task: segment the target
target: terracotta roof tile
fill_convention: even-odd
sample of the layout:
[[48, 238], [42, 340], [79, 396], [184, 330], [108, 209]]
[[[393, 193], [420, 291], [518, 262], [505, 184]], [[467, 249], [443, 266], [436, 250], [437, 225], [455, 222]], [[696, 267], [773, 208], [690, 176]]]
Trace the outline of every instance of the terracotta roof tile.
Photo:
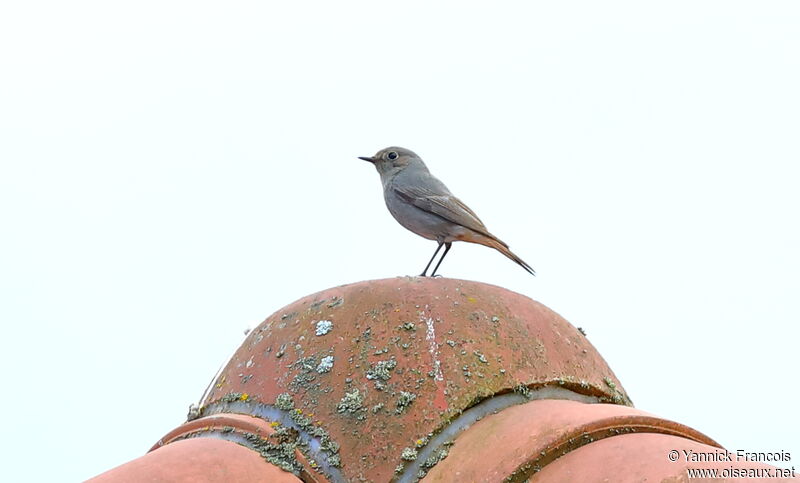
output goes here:
[[[291, 481], [403, 481], [523, 481], [529, 477], [544, 481], [602, 481], [591, 475], [608, 475], [609, 481], [638, 481], [641, 474], [654, 478], [680, 477], [686, 465], [668, 462], [665, 451], [680, 447], [714, 450], [717, 444], [688, 427], [635, 410], [623, 387], [586, 337], [552, 310], [526, 297], [492, 285], [452, 279], [404, 277], [345, 285], [307, 296], [277, 311], [254, 329], [215, 380], [189, 421], [164, 436], [148, 455], [102, 475], [100, 481], [122, 481], [136, 473], [156, 475], [159, 467], [175, 481], [194, 481], [172, 473], [184, 465], [180, 447], [236, 471], [254, 471], [260, 475], [279, 473]], [[208, 481], [235, 481], [212, 478], [218, 467], [207, 463]]]

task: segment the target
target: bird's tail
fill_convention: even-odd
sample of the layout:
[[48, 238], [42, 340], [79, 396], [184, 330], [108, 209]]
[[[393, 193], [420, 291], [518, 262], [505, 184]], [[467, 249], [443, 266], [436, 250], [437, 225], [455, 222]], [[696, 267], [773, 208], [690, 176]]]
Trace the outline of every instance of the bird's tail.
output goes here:
[[480, 237], [476, 237], [464, 238], [464, 241], [470, 241], [474, 243], [478, 243], [495, 249], [519, 265], [529, 273], [535, 276], [535, 272], [532, 267], [519, 257], [512, 252], [504, 242], [496, 238], [492, 238], [481, 235]]

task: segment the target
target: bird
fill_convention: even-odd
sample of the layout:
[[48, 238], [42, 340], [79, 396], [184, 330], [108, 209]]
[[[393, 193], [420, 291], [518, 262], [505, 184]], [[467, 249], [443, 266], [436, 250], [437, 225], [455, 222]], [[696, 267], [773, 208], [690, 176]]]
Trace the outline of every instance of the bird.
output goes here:
[[519, 265], [529, 273], [535, 275], [534, 269], [510, 250], [507, 244], [492, 234], [488, 230], [472, 209], [452, 194], [442, 182], [431, 174], [423, 160], [412, 151], [401, 147], [388, 147], [377, 152], [373, 157], [357, 157], [373, 164], [380, 175], [384, 193], [384, 199], [389, 212], [402, 226], [420, 236], [438, 242], [436, 250], [420, 276], [424, 277], [443, 245], [444, 251], [430, 276], [435, 277], [438, 269], [455, 240], [480, 244], [495, 249]]

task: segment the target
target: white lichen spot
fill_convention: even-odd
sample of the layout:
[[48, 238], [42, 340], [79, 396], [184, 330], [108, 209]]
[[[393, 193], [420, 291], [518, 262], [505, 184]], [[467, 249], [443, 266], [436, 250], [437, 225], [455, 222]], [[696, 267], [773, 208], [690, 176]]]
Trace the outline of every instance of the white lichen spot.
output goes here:
[[443, 376], [441, 368], [441, 363], [438, 357], [437, 345], [435, 336], [434, 321], [430, 316], [424, 319], [426, 326], [426, 339], [429, 344], [429, 351], [433, 360], [433, 367], [432, 371], [434, 380], [439, 381], [443, 381]]
[[329, 320], [319, 320], [316, 325], [316, 335], [321, 336], [325, 335], [331, 331], [333, 327], [333, 323]]
[[319, 364], [315, 370], [319, 373], [327, 373], [332, 369], [334, 361], [334, 356], [327, 356], [322, 358]]
[[254, 364], [252, 355], [251, 358], [246, 362], [245, 366], [248, 368], [252, 367]]

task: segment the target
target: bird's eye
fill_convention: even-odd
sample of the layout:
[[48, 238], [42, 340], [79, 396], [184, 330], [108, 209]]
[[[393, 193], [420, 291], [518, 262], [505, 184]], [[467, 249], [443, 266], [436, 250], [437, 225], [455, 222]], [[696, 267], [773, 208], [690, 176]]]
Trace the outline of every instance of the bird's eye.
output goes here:
[[387, 154], [387, 158], [390, 160], [394, 160], [398, 158], [398, 153], [393, 151], [392, 151]]

